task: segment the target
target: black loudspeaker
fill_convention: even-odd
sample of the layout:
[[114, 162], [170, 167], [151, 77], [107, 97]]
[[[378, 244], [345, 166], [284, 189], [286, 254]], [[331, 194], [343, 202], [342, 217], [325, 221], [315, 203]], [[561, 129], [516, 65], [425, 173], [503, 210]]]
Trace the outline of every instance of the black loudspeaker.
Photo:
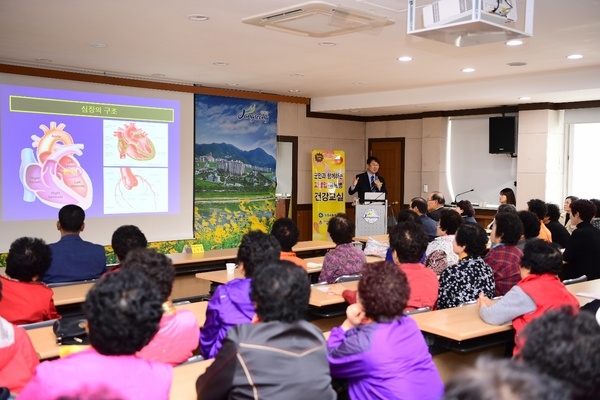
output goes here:
[[489, 154], [504, 154], [506, 153], [511, 154], [515, 153], [516, 147], [516, 134], [517, 132], [516, 117], [512, 116], [506, 117], [489, 117]]

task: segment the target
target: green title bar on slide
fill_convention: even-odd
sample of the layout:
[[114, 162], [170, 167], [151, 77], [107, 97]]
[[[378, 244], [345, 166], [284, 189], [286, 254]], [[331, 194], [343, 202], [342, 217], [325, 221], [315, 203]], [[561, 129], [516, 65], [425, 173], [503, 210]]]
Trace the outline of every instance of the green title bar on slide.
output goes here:
[[10, 96], [10, 112], [21, 112], [41, 114], [64, 115], [114, 119], [136, 120], [141, 121], [174, 122], [174, 109], [166, 108], [145, 107], [103, 103], [51, 99], [17, 96]]

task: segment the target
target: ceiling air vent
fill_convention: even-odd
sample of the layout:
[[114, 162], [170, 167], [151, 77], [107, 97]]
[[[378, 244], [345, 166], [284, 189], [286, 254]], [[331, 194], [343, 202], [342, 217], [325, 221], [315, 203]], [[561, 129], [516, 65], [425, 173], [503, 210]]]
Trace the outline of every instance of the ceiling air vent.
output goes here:
[[320, 38], [360, 31], [377, 31], [388, 25], [394, 24], [394, 21], [384, 17], [358, 10], [341, 7], [325, 2], [308, 2], [284, 9], [269, 13], [243, 19], [244, 23], [260, 26], [271, 29], [289, 33]]

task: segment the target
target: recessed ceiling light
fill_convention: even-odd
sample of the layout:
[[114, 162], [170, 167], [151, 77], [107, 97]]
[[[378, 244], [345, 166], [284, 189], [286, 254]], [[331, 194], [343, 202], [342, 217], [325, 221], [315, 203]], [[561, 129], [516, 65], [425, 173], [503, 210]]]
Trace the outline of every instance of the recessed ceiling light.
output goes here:
[[566, 57], [571, 60], [575, 60], [583, 58], [583, 55], [579, 54], [573, 54]]
[[164, 77], [167, 75], [160, 73], [155, 73], [150, 76], [157, 77]]
[[412, 57], [408, 56], [402, 56], [398, 58], [398, 61], [405, 62], [407, 62], [412, 61]]
[[519, 46], [523, 44], [523, 41], [515, 39], [516, 40], [511, 40], [505, 43], [508, 46]]
[[221, 67], [226, 66], [229, 64], [226, 62], [213, 62], [213, 65]]
[[514, 67], [526, 66], [528, 64], [525, 62], [510, 62], [506, 64], [509, 66]]
[[90, 43], [89, 45], [90, 47], [99, 48], [103, 48], [107, 47], [107, 45], [103, 43]]
[[192, 14], [187, 16], [188, 19], [194, 21], [205, 21], [209, 20], [209, 17], [203, 15], [197, 14]]
[[293, 93], [297, 93], [301, 91], [297, 89], [290, 89], [289, 92]]
[[350, 113], [358, 113], [358, 110], [356, 109], [352, 109], [348, 110]]
[[298, 73], [294, 73], [296, 74], [291, 74], [288, 76], [295, 78], [299, 78], [304, 76], [305, 75]]
[[531, 100], [531, 97], [525, 96], [517, 98], [520, 100]]
[[227, 86], [238, 86], [238, 83], [226, 83]]
[[323, 41], [324, 42], [319, 42], [319, 45], [322, 46], [327, 47], [336, 46], [336, 43], [335, 42]]
[[51, 63], [52, 61], [51, 59], [43, 58], [35, 58], [34, 60], [37, 62], [47, 63]]
[[470, 67], [462, 69], [462, 72], [469, 73], [473, 72], [476, 70], [473, 68]]
[[354, 85], [364, 85], [367, 83], [365, 82], [354, 82]]

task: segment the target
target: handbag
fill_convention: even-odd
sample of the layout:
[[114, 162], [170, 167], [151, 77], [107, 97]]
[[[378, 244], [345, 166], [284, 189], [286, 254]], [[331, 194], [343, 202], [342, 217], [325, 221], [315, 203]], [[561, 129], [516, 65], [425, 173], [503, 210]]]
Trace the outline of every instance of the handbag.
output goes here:
[[56, 343], [62, 345], [86, 345], [90, 343], [86, 329], [86, 319], [80, 316], [75, 317], [67, 317], [56, 320], [53, 325], [53, 331], [56, 337]]

